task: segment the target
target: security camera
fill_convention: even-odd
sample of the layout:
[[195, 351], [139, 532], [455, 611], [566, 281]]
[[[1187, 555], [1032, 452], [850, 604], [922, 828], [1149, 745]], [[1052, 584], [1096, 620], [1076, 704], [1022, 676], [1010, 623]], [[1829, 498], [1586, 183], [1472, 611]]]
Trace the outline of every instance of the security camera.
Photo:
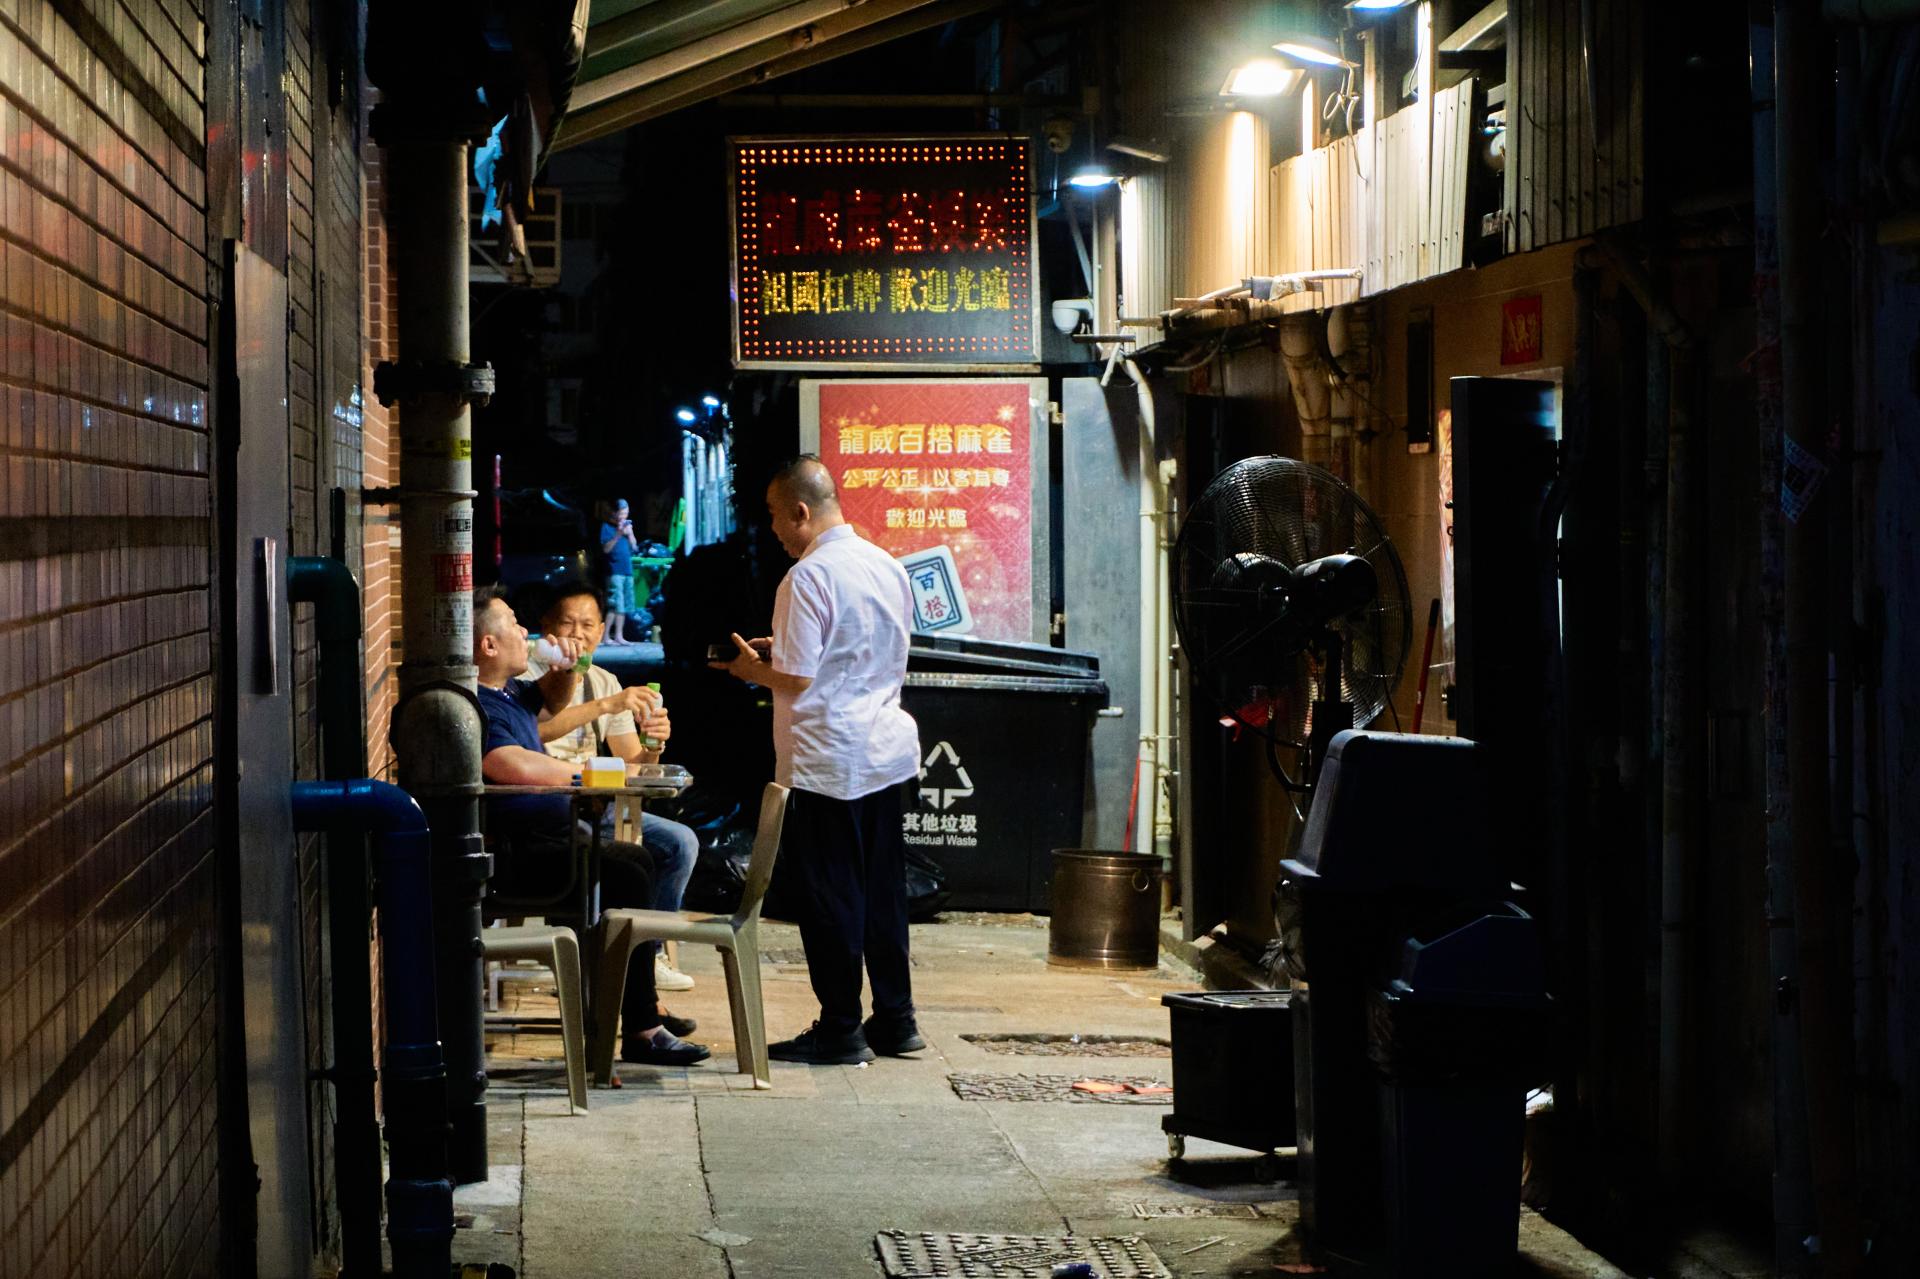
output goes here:
[[1055, 300], [1051, 306], [1051, 316], [1054, 327], [1062, 336], [1069, 336], [1076, 332], [1085, 324], [1090, 324], [1092, 317], [1092, 302], [1087, 298]]
[[1042, 125], [1043, 135], [1050, 151], [1057, 155], [1064, 154], [1071, 148], [1075, 130], [1075, 121], [1071, 116], [1055, 115], [1047, 118]]

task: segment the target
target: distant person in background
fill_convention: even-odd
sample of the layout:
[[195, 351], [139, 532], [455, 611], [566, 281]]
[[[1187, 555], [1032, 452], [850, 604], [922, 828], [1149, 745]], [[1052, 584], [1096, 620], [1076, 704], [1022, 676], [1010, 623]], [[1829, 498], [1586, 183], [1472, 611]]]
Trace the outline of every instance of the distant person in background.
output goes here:
[[612, 647], [626, 645], [625, 626], [627, 616], [634, 611], [633, 559], [637, 551], [637, 540], [630, 516], [629, 505], [625, 499], [616, 499], [601, 526], [599, 536], [603, 552], [607, 555], [610, 571], [605, 643]]
[[[593, 665], [554, 673], [539, 652], [529, 654], [526, 679], [537, 682], [546, 701], [539, 719], [539, 734], [547, 754], [581, 769], [591, 758], [614, 756], [630, 765], [658, 763], [673, 729], [661, 695], [650, 688], [625, 688], [607, 668]], [[656, 893], [650, 908], [670, 912], [679, 910], [700, 849], [697, 834], [687, 826], [643, 810], [640, 841], [654, 860]], [[571, 581], [555, 587], [540, 621], [544, 639], [575, 642], [589, 660], [602, 639], [603, 623], [598, 597], [586, 581]], [[655, 982], [659, 990], [674, 991], [692, 989], [693, 980], [670, 965], [655, 943], [648, 944], [656, 953]], [[612, 811], [602, 823], [603, 835], [612, 838]]]

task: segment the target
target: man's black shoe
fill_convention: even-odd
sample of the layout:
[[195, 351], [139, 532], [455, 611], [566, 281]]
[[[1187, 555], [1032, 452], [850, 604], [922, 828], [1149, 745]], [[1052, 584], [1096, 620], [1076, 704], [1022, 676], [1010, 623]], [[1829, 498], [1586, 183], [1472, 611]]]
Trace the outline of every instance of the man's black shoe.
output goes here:
[[891, 1056], [902, 1056], [927, 1049], [927, 1043], [918, 1031], [916, 1022], [910, 1018], [900, 1022], [888, 1022], [869, 1017], [863, 1028], [866, 1041], [876, 1053]]
[[679, 1038], [683, 1038], [693, 1033], [697, 1028], [697, 1021], [689, 1017], [681, 1017], [668, 1013], [660, 1013], [661, 1025], [672, 1035]]
[[839, 1034], [823, 1033], [816, 1021], [809, 1029], [789, 1040], [771, 1044], [767, 1052], [772, 1059], [816, 1065], [855, 1065], [873, 1061], [876, 1055], [859, 1029]]
[[678, 1039], [669, 1031], [650, 1037], [637, 1037], [623, 1040], [620, 1053], [621, 1060], [628, 1063], [675, 1067], [692, 1065], [705, 1060], [711, 1055], [708, 1047]]

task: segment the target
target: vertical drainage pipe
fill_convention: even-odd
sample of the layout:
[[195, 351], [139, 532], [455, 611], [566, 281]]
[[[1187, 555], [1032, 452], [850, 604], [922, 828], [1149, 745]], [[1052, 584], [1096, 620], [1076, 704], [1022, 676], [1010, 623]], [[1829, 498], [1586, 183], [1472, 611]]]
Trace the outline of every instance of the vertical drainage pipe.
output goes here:
[[1772, 1202], [1774, 1269], [1782, 1277], [1807, 1273], [1810, 1261], [1804, 1242], [1813, 1232], [1798, 1001], [1792, 997], [1799, 979], [1792, 866], [1784, 652], [1784, 522], [1780, 506], [1781, 458], [1781, 380], [1778, 354], [1780, 309], [1775, 146], [1773, 28], [1755, 21], [1749, 27], [1753, 119], [1755, 360], [1754, 364], [1759, 564], [1758, 591], [1763, 650], [1763, 784], [1768, 984], [1773, 993], [1769, 1021], [1773, 1150]]
[[1660, 1159], [1665, 1185], [1676, 1189], [1685, 1183], [1692, 1148], [1682, 1135], [1686, 1103], [1686, 1032], [1691, 1026], [1691, 975], [1692, 849], [1697, 828], [1693, 742], [1699, 730], [1694, 681], [1695, 576], [1700, 504], [1695, 494], [1698, 366], [1690, 343], [1671, 344], [1666, 497], [1661, 750], [1660, 950], [1658, 1084]]
[[490, 867], [479, 829], [482, 725], [472, 660], [473, 506], [470, 405], [491, 390], [490, 371], [469, 366], [467, 142], [415, 105], [413, 112], [375, 118], [385, 148], [392, 258], [397, 278], [399, 362], [376, 369], [376, 390], [383, 402], [400, 404], [404, 656], [393, 729], [400, 782], [423, 803], [433, 831], [439, 1022], [447, 1059], [446, 1118], [451, 1130], [449, 1152], [454, 1179], [462, 1184], [487, 1178], [480, 902]]
[[450, 1272], [454, 1217], [443, 1122], [445, 1073], [437, 1030], [432, 923], [432, 843], [425, 815], [413, 799], [397, 787], [367, 778], [348, 781], [294, 782], [290, 803], [296, 829], [334, 833], [371, 832], [375, 836], [381, 927], [384, 1010], [388, 1040], [385, 1058], [386, 1115], [391, 1177], [387, 1185], [388, 1225], [396, 1276], [441, 1278]]
[[[1658, 961], [1657, 1138], [1661, 1181], [1669, 1191], [1684, 1183], [1689, 1152], [1681, 1131], [1686, 1109], [1686, 1036], [1692, 981], [1690, 962], [1693, 858], [1699, 822], [1694, 741], [1699, 729], [1692, 634], [1701, 511], [1696, 485], [1701, 370], [1692, 334], [1639, 262], [1604, 237], [1595, 245], [1648, 318], [1648, 402], [1647, 462], [1650, 491], [1665, 498], [1649, 497], [1648, 559], [1651, 571], [1648, 591], [1652, 728], [1650, 742], [1657, 748], [1661, 781], [1658, 815]], [[1649, 834], [1655, 833], [1650, 805]]]
[[[1813, 1190], [1823, 1273], [1834, 1276], [1857, 1275], [1863, 1264], [1856, 1170], [1848, 972], [1839, 971], [1834, 940], [1842, 924], [1839, 868], [1829, 865], [1829, 713], [1825, 525], [1831, 503], [1810, 491], [1798, 516], [1785, 527], [1784, 568], [1785, 677], [1791, 842], [1800, 982], [1800, 1029]], [[1774, 29], [1776, 184], [1778, 215], [1782, 448], [1818, 458], [1825, 453], [1825, 345], [1821, 277], [1823, 117], [1833, 46], [1812, 0], [1776, 0]]]
[[[370, 925], [366, 840], [359, 831], [329, 830], [326, 859], [333, 1059], [326, 1071], [336, 1094], [335, 1181], [342, 1227], [342, 1274], [349, 1279], [378, 1279], [382, 1266], [379, 1246], [381, 1159], [374, 1095], [375, 1076], [370, 972], [365, 957]], [[287, 560], [290, 602], [315, 604], [319, 651], [318, 690], [323, 775], [334, 782], [357, 779], [367, 772], [361, 653], [362, 621], [360, 588], [348, 566], [335, 558], [298, 555]]]

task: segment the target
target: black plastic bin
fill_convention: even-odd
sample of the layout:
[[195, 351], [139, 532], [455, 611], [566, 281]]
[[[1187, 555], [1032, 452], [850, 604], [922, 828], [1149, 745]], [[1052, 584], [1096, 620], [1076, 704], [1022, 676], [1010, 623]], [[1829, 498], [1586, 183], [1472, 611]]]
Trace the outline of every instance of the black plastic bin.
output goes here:
[[1189, 1136], [1266, 1153], [1293, 1146], [1296, 1138], [1290, 996], [1288, 991], [1251, 990], [1163, 995], [1162, 1004], [1169, 1009], [1173, 1072], [1173, 1110], [1161, 1119], [1172, 1159], [1184, 1156], [1184, 1138]]
[[922, 758], [920, 810], [906, 814], [905, 840], [944, 869], [951, 909], [1047, 912], [1053, 849], [1081, 846], [1091, 729], [1096, 712], [1108, 704], [1108, 691], [1092, 655], [1042, 646], [946, 637], [936, 643], [915, 637], [901, 702], [918, 723]]
[[1401, 976], [1370, 995], [1368, 1054], [1379, 1080], [1380, 1152], [1386, 1216], [1397, 1275], [1497, 1274], [1510, 1265], [1517, 1249], [1526, 1092], [1539, 1072], [1547, 999], [1535, 921], [1511, 906], [1428, 941], [1412, 938], [1405, 944]]

